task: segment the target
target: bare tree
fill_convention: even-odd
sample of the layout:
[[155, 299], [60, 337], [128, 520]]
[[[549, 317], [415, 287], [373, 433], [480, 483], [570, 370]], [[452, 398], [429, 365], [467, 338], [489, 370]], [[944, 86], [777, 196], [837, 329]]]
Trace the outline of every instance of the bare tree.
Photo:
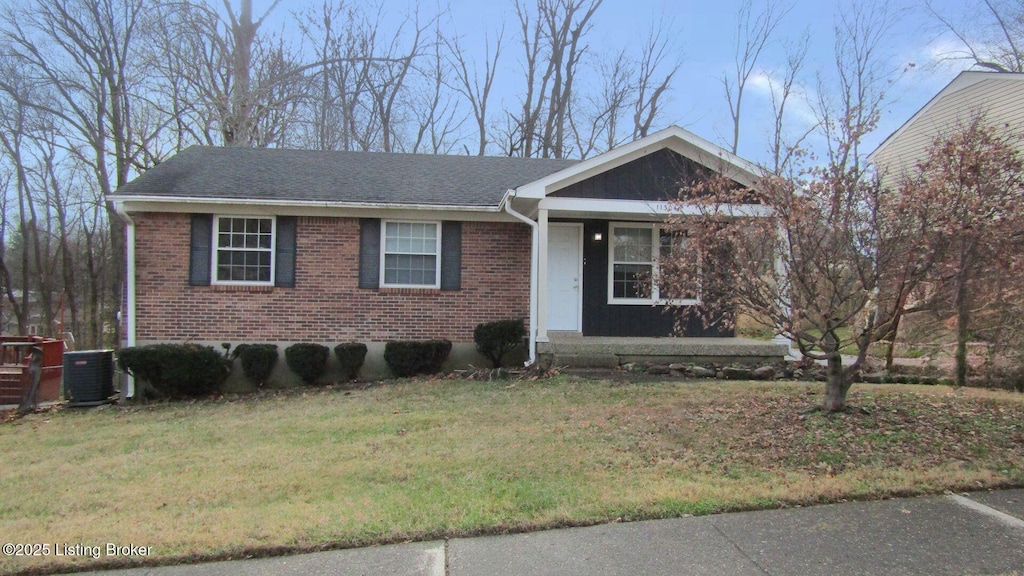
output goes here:
[[538, 3], [536, 16], [518, 0], [515, 5], [520, 27], [524, 58], [526, 92], [518, 115], [509, 115], [510, 124], [507, 136], [510, 155], [564, 158], [570, 151], [566, 139], [574, 94], [573, 89], [580, 62], [588, 47], [584, 39], [591, 28], [591, 20], [602, 0], [542, 0]]
[[[128, 180], [138, 152], [132, 112], [133, 89], [141, 85], [138, 68], [134, 64], [139, 36], [147, 26], [147, 4], [141, 0], [41, 0], [26, 7], [9, 7], [3, 12], [1, 36], [11, 61], [34, 79], [37, 90], [25, 95], [7, 76], [0, 78], [0, 91], [19, 104], [49, 118], [64, 139], [63, 150], [88, 165], [98, 185], [96, 190], [99, 201]], [[114, 277], [108, 297], [115, 302], [120, 300], [120, 286], [123, 275], [123, 230], [118, 226], [109, 227], [112, 256], [116, 263], [110, 271]], [[108, 218], [114, 219], [113, 206], [107, 206]], [[114, 322], [115, 339], [119, 333], [119, 324]]]
[[874, 129], [880, 116], [887, 90], [899, 75], [899, 68], [892, 66], [885, 51], [885, 42], [897, 16], [887, 2], [849, 2], [840, 14], [834, 27], [834, 44], [835, 66], [830, 77], [819, 72], [816, 111], [820, 131], [826, 142], [830, 165], [842, 170], [862, 171], [864, 165], [860, 145], [864, 135]]
[[412, 114], [416, 120], [416, 132], [411, 149], [412, 153], [425, 152], [435, 154], [448, 154], [457, 144], [458, 132], [466, 117], [460, 117], [456, 100], [458, 95], [448, 92], [446, 80], [453, 72], [449, 58], [441, 51], [448, 43], [444, 41], [438, 20], [435, 24], [432, 52], [426, 60], [426, 64], [418, 70], [422, 87], [411, 91], [419, 97], [414, 96], [411, 103]]
[[402, 119], [395, 117], [401, 113], [397, 111], [400, 96], [404, 98], [407, 87], [407, 79], [413, 71], [414, 62], [421, 53], [423, 37], [431, 24], [421, 25], [417, 19], [412, 20], [412, 39], [407, 47], [402, 46], [404, 23], [396, 32], [384, 50], [384, 58], [376, 62], [371, 72], [371, 79], [368, 90], [376, 119], [379, 123], [379, 142], [380, 150], [386, 152], [398, 151], [400, 132], [399, 125]]
[[[681, 214], [670, 218], [670, 228], [678, 234], [689, 232], [689, 247], [680, 257], [668, 259], [662, 267], [663, 281], [677, 293], [700, 291], [705, 307], [695, 310], [709, 321], [727, 321], [739, 310], [792, 341], [805, 357], [826, 362], [826, 394], [822, 408], [830, 412], [846, 408], [846, 396], [871, 344], [879, 338], [879, 327], [890, 321], [893, 309], [878, 300], [879, 292], [892, 275], [906, 271], [907, 282], [920, 282], [924, 268], [907, 256], [908, 227], [900, 218], [899, 195], [886, 190], [865, 170], [859, 151], [861, 138], [875, 127], [891, 74], [879, 48], [890, 20], [884, 6], [853, 4], [837, 20], [835, 51], [837, 94], [825, 94], [825, 81], [820, 82], [821, 131], [829, 146], [825, 165], [797, 172], [795, 180], [768, 174], [750, 191], [725, 178], [696, 183], [685, 183], [679, 206], [698, 210], [700, 218], [696, 224]], [[761, 210], [764, 217], [747, 217], [748, 210]], [[855, 355], [852, 362], [844, 364], [844, 350]]]
[[799, 96], [798, 80], [802, 72], [810, 44], [810, 35], [806, 33], [796, 41], [786, 45], [786, 66], [779, 81], [772, 73], [766, 73], [772, 109], [773, 124], [769, 146], [769, 152], [771, 156], [771, 170], [773, 174], [781, 175], [789, 172], [790, 164], [795, 152], [800, 149], [804, 141], [818, 126], [817, 122], [805, 128], [797, 128], [798, 134], [790, 141], [786, 136], [787, 118], [786, 111], [793, 98]]
[[491, 51], [490, 38], [485, 36], [484, 65], [483, 78], [479, 74], [475, 62], [470, 61], [457, 38], [446, 41], [457, 79], [453, 86], [470, 104], [478, 135], [476, 155], [485, 155], [488, 143], [488, 115], [487, 108], [501, 53], [504, 28], [502, 27], [496, 36], [493, 55]]
[[[630, 140], [634, 140], [647, 136], [654, 122], [659, 118], [673, 78], [678, 71], [682, 61], [676, 50], [668, 40], [674, 36], [671, 21], [662, 20], [651, 28], [638, 53], [632, 54], [624, 48], [609, 58], [604, 58], [597, 64], [598, 76], [601, 80], [599, 92], [577, 98], [571, 107], [568, 119], [575, 147], [580, 157], [585, 158], [596, 152], [604, 152]], [[578, 106], [579, 101], [585, 102], [589, 106]]]
[[919, 164], [917, 176], [901, 190], [908, 201], [931, 212], [932, 226], [923, 231], [932, 250], [939, 255], [939, 283], [951, 288], [953, 314], [956, 325], [956, 385], [961, 386], [967, 382], [967, 340], [974, 325], [974, 312], [993, 302], [998, 303], [1002, 296], [992, 278], [1003, 277], [1024, 265], [1021, 257], [1022, 241], [1020, 231], [1024, 225], [1024, 211], [1019, 200], [1024, 191], [1024, 158], [1021, 154], [1021, 134], [987, 125], [982, 115], [933, 140], [924, 161]]
[[940, 8], [929, 0], [926, 6], [932, 18], [939, 24], [940, 28], [951, 33], [961, 45], [961, 50], [945, 55], [950, 60], [964, 60], [983, 69], [999, 72], [1024, 72], [1024, 3], [1019, 0], [983, 0], [979, 3], [965, 4], [962, 20], [957, 20], [950, 16], [946, 7]]
[[230, 111], [224, 120], [222, 128], [225, 144], [232, 145], [248, 146], [252, 144], [253, 122], [253, 110], [260, 104], [254, 94], [251, 75], [253, 60], [253, 48], [258, 30], [281, 0], [274, 0], [270, 7], [254, 23], [253, 18], [252, 0], [240, 0], [240, 8], [237, 15], [228, 0], [222, 0], [230, 22], [230, 30], [232, 42], [231, 57], [231, 69], [233, 76], [233, 88], [229, 97]]
[[735, 154], [738, 149], [740, 134], [742, 103], [745, 89], [762, 53], [783, 20], [793, 7], [776, 4], [774, 0], [766, 0], [761, 12], [754, 14], [752, 4], [753, 0], [743, 0], [737, 15], [737, 24], [735, 40], [735, 60], [732, 75], [723, 75], [722, 80], [732, 122], [732, 136], [730, 149]]
[[589, 104], [589, 111], [582, 114], [580, 108], [574, 108], [574, 113], [569, 118], [570, 127], [581, 158], [586, 158], [594, 153], [612, 148], [620, 143], [622, 116], [628, 112], [627, 108], [629, 101], [635, 90], [631, 82], [632, 63], [629, 59], [625, 50], [621, 50], [610, 62], [602, 62], [600, 66], [601, 90], [598, 94], [589, 96], [585, 99]]
[[652, 27], [644, 44], [639, 61], [636, 65], [636, 75], [634, 79], [635, 93], [633, 100], [633, 138], [637, 139], [647, 136], [654, 122], [659, 116], [664, 97], [670, 88], [672, 80], [682, 64], [682, 57], [672, 55], [677, 52], [669, 42], [669, 38], [673, 36], [672, 26], [662, 19], [658, 24]]

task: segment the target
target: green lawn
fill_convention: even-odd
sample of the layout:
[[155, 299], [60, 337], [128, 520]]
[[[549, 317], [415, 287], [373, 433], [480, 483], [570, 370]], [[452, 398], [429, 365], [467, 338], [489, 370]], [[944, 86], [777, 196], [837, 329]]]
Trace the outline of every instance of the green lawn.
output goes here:
[[868, 413], [802, 415], [799, 411], [821, 402], [822, 384], [675, 382], [634, 384], [562, 378], [532, 382], [405, 381], [349, 392], [333, 389], [269, 397], [84, 411], [66, 410], [36, 414], [1, 424], [0, 531], [5, 542], [151, 546], [150, 558], [61, 556], [26, 558], [0, 556], [0, 572], [233, 557], [388, 542], [789, 505], [1024, 483], [1024, 396], [975, 390], [903, 386], [855, 386], [849, 400]]

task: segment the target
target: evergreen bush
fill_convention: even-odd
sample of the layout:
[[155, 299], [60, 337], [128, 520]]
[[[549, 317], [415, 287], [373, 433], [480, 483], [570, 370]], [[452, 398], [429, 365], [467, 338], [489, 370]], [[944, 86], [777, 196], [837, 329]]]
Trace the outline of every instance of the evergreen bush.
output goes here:
[[367, 345], [360, 343], [343, 343], [338, 345], [334, 348], [334, 352], [337, 358], [339, 364], [341, 376], [344, 381], [350, 381], [356, 378], [364, 362], [367, 351]]
[[311, 343], [297, 343], [285, 349], [285, 357], [288, 367], [307, 384], [313, 384], [324, 373], [330, 350], [327, 346]]
[[407, 377], [419, 374], [434, 374], [440, 371], [441, 366], [446, 359], [452, 348], [452, 342], [442, 339], [440, 340], [416, 341], [388, 341], [385, 346], [384, 359], [393, 374], [399, 377]]
[[241, 344], [232, 351], [231, 358], [240, 358], [243, 372], [248, 379], [260, 386], [264, 385], [279, 357], [277, 344]]
[[522, 319], [510, 319], [478, 324], [474, 331], [474, 340], [477, 350], [492, 363], [493, 368], [501, 367], [504, 356], [509, 352], [521, 346], [527, 333]]
[[160, 395], [171, 399], [194, 398], [206, 396], [218, 390], [230, 373], [230, 368], [224, 356], [211, 347], [192, 344], [158, 344], [146, 346], [125, 348], [117, 353], [118, 364], [121, 369], [136, 378], [147, 382]]

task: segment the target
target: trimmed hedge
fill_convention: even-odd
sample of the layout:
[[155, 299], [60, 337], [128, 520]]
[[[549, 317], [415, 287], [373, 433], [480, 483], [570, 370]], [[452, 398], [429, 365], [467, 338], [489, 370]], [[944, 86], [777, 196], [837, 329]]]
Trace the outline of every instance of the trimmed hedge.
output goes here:
[[326, 346], [312, 343], [298, 343], [290, 346], [285, 350], [285, 358], [288, 366], [295, 373], [307, 384], [313, 384], [324, 373], [331, 350]]
[[501, 367], [504, 355], [522, 345], [523, 340], [526, 336], [527, 332], [522, 319], [509, 319], [479, 324], [474, 328], [474, 342], [479, 353], [491, 361], [493, 369]]
[[385, 346], [384, 359], [393, 374], [398, 377], [407, 377], [419, 374], [434, 374], [440, 371], [442, 365], [452, 348], [452, 343], [447, 340], [414, 341], [388, 341]]
[[218, 390], [231, 372], [228, 363], [222, 354], [210, 347], [191, 344], [158, 344], [146, 346], [125, 348], [117, 352], [117, 360], [120, 368], [134, 377], [149, 383], [160, 395], [173, 399], [192, 398], [207, 396]]
[[239, 344], [231, 354], [231, 358], [240, 358], [243, 372], [248, 379], [260, 386], [265, 384], [279, 358], [278, 348], [277, 344]]
[[343, 381], [350, 381], [356, 378], [364, 362], [367, 352], [367, 345], [360, 343], [343, 343], [338, 345], [333, 349], [339, 364], [340, 371]]

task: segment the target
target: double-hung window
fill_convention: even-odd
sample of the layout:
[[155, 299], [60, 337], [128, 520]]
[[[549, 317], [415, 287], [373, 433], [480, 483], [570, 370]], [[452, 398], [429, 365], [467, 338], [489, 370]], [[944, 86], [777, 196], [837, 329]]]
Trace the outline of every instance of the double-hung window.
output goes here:
[[382, 228], [381, 273], [382, 285], [386, 287], [403, 287], [440, 288], [440, 280], [441, 226], [435, 222], [416, 222], [384, 221]]
[[653, 283], [655, 255], [652, 227], [635, 227], [627, 225], [612, 225], [611, 242], [611, 300], [622, 302], [653, 302]]
[[274, 253], [275, 219], [271, 217], [239, 217], [217, 216], [214, 222], [214, 235], [213, 282], [217, 284], [274, 285]]
[[613, 223], [610, 227], [609, 268], [609, 304], [650, 304], [657, 303], [690, 304], [698, 302], [694, 294], [671, 294], [668, 288], [662, 289], [658, 284], [659, 261], [685, 250], [687, 239], [685, 234], [671, 233], [654, 224], [628, 223]]

